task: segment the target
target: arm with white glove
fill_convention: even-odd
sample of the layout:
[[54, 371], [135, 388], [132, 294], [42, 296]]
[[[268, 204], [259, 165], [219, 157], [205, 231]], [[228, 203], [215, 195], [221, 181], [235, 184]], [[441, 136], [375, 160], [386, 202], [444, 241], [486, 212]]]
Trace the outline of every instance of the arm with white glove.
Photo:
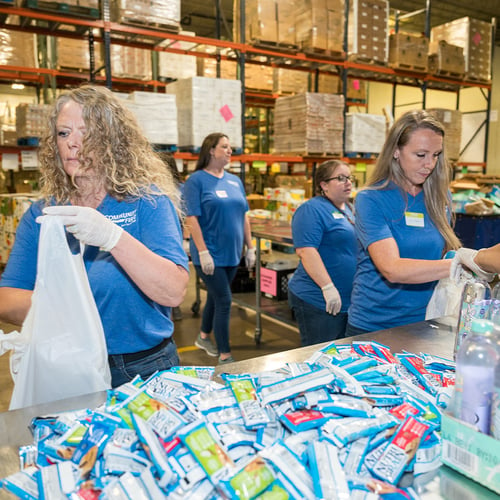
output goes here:
[[213, 275], [215, 269], [215, 265], [212, 257], [206, 246], [202, 231], [196, 216], [187, 216], [185, 222], [190, 234], [198, 252], [200, 260], [200, 265], [204, 274]]
[[459, 248], [456, 252], [451, 265], [450, 274], [450, 278], [454, 281], [458, 283], [464, 271], [464, 267], [473, 273], [479, 278], [490, 282], [494, 277], [494, 273], [489, 273], [480, 268], [476, 262], [476, 258], [478, 254], [478, 250], [467, 248]]
[[340, 311], [342, 304], [341, 298], [339, 293], [337, 289], [332, 282], [331, 282], [321, 288], [326, 304], [326, 312], [332, 315], [337, 315]]
[[75, 206], [50, 206], [43, 209], [44, 215], [54, 215], [59, 216], [62, 222], [66, 227], [78, 240], [87, 245], [99, 247], [103, 250], [109, 252], [116, 246], [123, 232], [123, 228], [117, 225], [105, 216], [96, 210], [89, 207]]
[[53, 216], [59, 216], [69, 232], [73, 233], [76, 238], [87, 245], [99, 247], [105, 251], [111, 252], [114, 258], [140, 290], [153, 301], [161, 305], [169, 307], [178, 307], [184, 299], [190, 274], [186, 269], [172, 261], [155, 253], [126, 231], [93, 208], [77, 206], [51, 206], [43, 209], [44, 217]]
[[256, 249], [254, 248], [248, 248], [245, 255], [245, 262], [247, 269], [251, 269], [255, 267], [256, 261]]
[[313, 247], [298, 247], [296, 251], [306, 272], [311, 278], [321, 289], [326, 305], [325, 310], [330, 314], [335, 315], [339, 313], [342, 305], [340, 296], [338, 290], [334, 285], [317, 249]]

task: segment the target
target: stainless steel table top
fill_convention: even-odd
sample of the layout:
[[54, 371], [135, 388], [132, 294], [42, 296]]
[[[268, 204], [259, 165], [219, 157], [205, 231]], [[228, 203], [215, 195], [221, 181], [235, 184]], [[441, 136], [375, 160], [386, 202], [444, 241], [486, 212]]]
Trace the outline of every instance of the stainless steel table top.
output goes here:
[[[106, 393], [102, 392], [74, 398], [68, 399], [8, 412], [0, 413], [0, 479], [19, 470], [18, 450], [19, 446], [32, 443], [32, 436], [28, 428], [33, 417], [53, 414], [62, 411], [85, 408], [94, 408], [105, 401]], [[373, 340], [388, 346], [394, 354], [404, 350], [415, 353], [423, 352], [442, 356], [452, 359], [456, 321], [450, 318], [441, 318], [402, 327], [393, 328], [341, 340], [337, 344], [349, 344], [354, 340]], [[497, 495], [443, 465], [432, 478], [425, 478], [426, 483], [421, 492], [421, 498], [425, 500], [447, 499], [476, 500], [499, 499]], [[221, 372], [232, 373], [252, 373], [277, 369], [289, 362], [300, 362], [305, 360], [326, 343], [291, 350], [217, 367], [215, 373], [219, 382]], [[0, 491], [0, 498], [12, 498], [12, 496]]]

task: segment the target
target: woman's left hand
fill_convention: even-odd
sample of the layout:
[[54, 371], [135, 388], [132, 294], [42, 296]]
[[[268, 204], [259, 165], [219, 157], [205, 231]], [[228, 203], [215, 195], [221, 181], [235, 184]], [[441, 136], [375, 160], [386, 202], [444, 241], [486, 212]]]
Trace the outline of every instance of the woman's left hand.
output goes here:
[[[67, 206], [51, 206], [43, 209], [44, 216], [59, 216], [69, 232], [70, 232], [79, 240], [83, 243], [92, 246], [100, 247], [102, 250], [110, 252], [117, 244], [124, 230], [98, 211], [90, 207], [72, 206]], [[40, 222], [43, 217], [39, 217], [36, 222]]]

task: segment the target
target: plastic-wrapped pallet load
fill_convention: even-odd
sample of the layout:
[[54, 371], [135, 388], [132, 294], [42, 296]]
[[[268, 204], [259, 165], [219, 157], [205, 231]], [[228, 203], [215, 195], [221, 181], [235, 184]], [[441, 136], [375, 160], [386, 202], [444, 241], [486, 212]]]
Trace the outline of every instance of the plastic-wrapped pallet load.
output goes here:
[[48, 121], [48, 116], [51, 109], [49, 105], [22, 103], [16, 107], [16, 131], [18, 139], [31, 138], [39, 138], [44, 134]]
[[38, 67], [36, 35], [28, 33], [24, 33], [2, 29], [0, 31], [0, 65], [4, 65], [30, 67]]
[[234, 152], [242, 149], [242, 141], [241, 118], [242, 114], [241, 101], [241, 81], [199, 77], [194, 77], [188, 79], [178, 80], [167, 86], [167, 93], [176, 95], [177, 106], [177, 117], [179, 138], [178, 145], [181, 150], [196, 151], [200, 148], [204, 138], [210, 133], [219, 132], [227, 134]]
[[132, 78], [142, 80], [152, 80], [152, 67], [151, 54], [149, 50], [138, 48], [113, 44], [110, 48], [111, 67], [113, 68], [113, 76], [121, 78]]
[[386, 118], [382, 115], [378, 115], [362, 113], [346, 113], [345, 153], [380, 153], [386, 137]]
[[180, 0], [112, 0], [110, 7], [112, 20], [124, 24], [153, 24], [163, 26], [171, 31], [178, 32], [180, 28], [180, 24], [181, 4]]
[[[161, 51], [158, 53], [159, 77], [169, 79], [180, 79], [192, 77], [197, 75], [197, 60], [196, 56], [185, 54], [180, 54], [171, 52]], [[197, 45], [195, 43], [180, 40], [173, 42], [170, 40], [166, 40], [165, 43], [169, 48], [181, 50], [190, 50]], [[187, 36], [195, 36], [194, 32], [182, 31], [178, 33]]]
[[313, 93], [308, 92], [293, 96], [279, 97], [276, 101], [274, 119], [274, 139], [275, 151], [279, 153], [287, 153], [291, 152], [302, 154], [319, 153], [342, 154], [342, 138], [344, 126], [343, 116], [344, 100], [343, 95]]
[[131, 93], [127, 99], [122, 102], [130, 109], [137, 119], [140, 126], [144, 134], [152, 144], [167, 145], [178, 145], [177, 110], [175, 95], [149, 92], [136, 91]]
[[491, 81], [492, 28], [491, 23], [467, 17], [463, 17], [441, 25], [431, 28], [431, 42], [435, 41], [444, 40], [450, 44], [456, 45], [462, 47], [464, 52], [466, 78], [481, 81]]

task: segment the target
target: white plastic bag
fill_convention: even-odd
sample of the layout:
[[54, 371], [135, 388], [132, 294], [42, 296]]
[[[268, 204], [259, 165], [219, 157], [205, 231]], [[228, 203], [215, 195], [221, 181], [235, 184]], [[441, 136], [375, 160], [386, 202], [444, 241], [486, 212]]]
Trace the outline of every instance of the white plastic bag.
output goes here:
[[466, 282], [466, 280], [461, 280], [458, 284], [452, 278], [444, 278], [438, 281], [427, 307], [425, 320], [447, 316], [452, 316], [458, 321], [460, 310], [462, 293]]
[[25, 320], [11, 360], [11, 372], [15, 383], [10, 405], [10, 410], [109, 389], [111, 380], [104, 333], [100, 317], [89, 284], [81, 253], [74, 255], [69, 248], [64, 227], [58, 216], [42, 218], [38, 257], [38, 269], [31, 307]]

